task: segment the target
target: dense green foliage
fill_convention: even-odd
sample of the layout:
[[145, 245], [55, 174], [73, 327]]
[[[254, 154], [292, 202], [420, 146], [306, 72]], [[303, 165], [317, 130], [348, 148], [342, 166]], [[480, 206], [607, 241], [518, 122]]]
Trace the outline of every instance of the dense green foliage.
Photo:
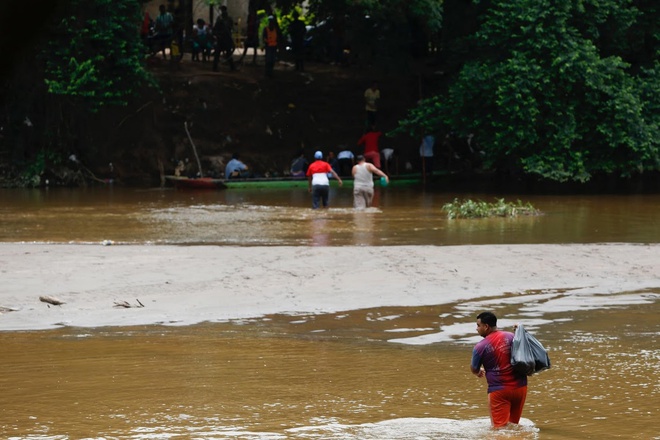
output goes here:
[[20, 177], [20, 182], [21, 186], [30, 187], [38, 187], [41, 183], [41, 177], [48, 166], [59, 165], [62, 161], [62, 157], [50, 150], [40, 150], [36, 155], [33, 161], [28, 164], [23, 171]]
[[[658, 55], [657, 9], [648, 2], [646, 10], [635, 7], [632, 1], [608, 0], [567, 1], [563, 0], [512, 0], [491, 3], [481, 18], [481, 26], [472, 37], [477, 50], [471, 59], [467, 59], [456, 78], [450, 82], [447, 91], [428, 99], [411, 111], [408, 118], [400, 123], [399, 130], [411, 133], [456, 131], [464, 135], [474, 133], [482, 149], [485, 166], [504, 171], [521, 171], [557, 181], [588, 181], [595, 173], [609, 173], [626, 176], [660, 168], [660, 111], [660, 89]], [[635, 66], [625, 59], [640, 52], [647, 56], [639, 57]], [[651, 41], [644, 51], [640, 49], [640, 41]]]
[[45, 79], [49, 93], [76, 99], [88, 109], [93, 111], [110, 104], [123, 105], [143, 87], [151, 82], [143, 61], [144, 49], [138, 38], [137, 25], [141, 20], [141, 13], [138, 2], [132, 0], [73, 0], [71, 4], [71, 11], [57, 24], [53, 38], [47, 46], [43, 58], [46, 64]]
[[[410, 58], [426, 55], [430, 44], [437, 44], [437, 38], [442, 25], [442, 1], [438, 0], [309, 0], [307, 4], [308, 10], [307, 15], [313, 18], [314, 22], [322, 27], [317, 34], [317, 39], [327, 39], [326, 44], [330, 46], [339, 44], [350, 51], [350, 63], [359, 67], [374, 66], [385, 72], [401, 72], [408, 68]], [[276, 5], [286, 12], [300, 4], [300, 0], [277, 0]]]
[[524, 203], [518, 199], [516, 202], [507, 202], [503, 199], [497, 199], [494, 203], [489, 203], [484, 201], [467, 199], [463, 200], [455, 199], [453, 201], [443, 205], [442, 210], [447, 213], [449, 219], [470, 218], [507, 217], [538, 215], [541, 213], [530, 203]]
[[17, 183], [30, 185], [39, 184], [39, 178], [46, 169], [52, 169], [66, 162], [70, 154], [93, 156], [98, 143], [92, 140], [93, 134], [90, 122], [101, 109], [126, 105], [148, 87], [156, 84], [145, 67], [145, 50], [137, 31], [142, 17], [140, 3], [133, 0], [71, 0], [51, 5], [46, 15], [40, 16], [40, 28], [27, 38], [12, 46], [13, 65], [3, 80], [6, 85], [0, 93], [3, 102], [4, 118], [0, 149], [10, 161], [9, 171], [18, 174]]
[[[556, 181], [589, 181], [595, 174], [630, 176], [660, 169], [660, 1], [651, 0], [311, 0], [306, 2], [305, 21], [316, 26], [313, 45], [323, 48], [325, 61], [339, 61], [387, 75], [411, 72], [412, 59], [427, 59], [445, 74], [425, 91], [427, 98], [411, 111], [395, 131], [418, 137], [423, 133], [434, 133], [437, 139], [474, 139], [469, 148], [478, 159], [467, 163], [503, 173], [524, 174]], [[0, 150], [11, 150], [11, 161], [29, 170], [38, 170], [74, 151], [93, 154], [94, 143], [89, 141], [89, 116], [110, 106], [125, 105], [154, 83], [145, 67], [144, 49], [138, 35], [140, 0], [70, 0], [48, 4], [48, 16], [39, 20], [43, 28], [23, 39], [35, 47], [10, 58], [17, 64], [0, 91], [5, 114]], [[278, 14], [285, 29], [289, 12], [300, 8], [301, 0], [249, 0], [252, 8]], [[217, 0], [207, 0], [210, 5], [222, 4]]]

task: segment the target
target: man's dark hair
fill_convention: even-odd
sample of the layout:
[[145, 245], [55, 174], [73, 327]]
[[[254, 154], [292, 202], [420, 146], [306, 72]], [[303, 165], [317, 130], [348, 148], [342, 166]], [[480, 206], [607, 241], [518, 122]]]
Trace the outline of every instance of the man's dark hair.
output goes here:
[[495, 314], [491, 312], [481, 312], [477, 317], [477, 319], [481, 320], [482, 323], [487, 324], [491, 327], [496, 327], [497, 325], [497, 318]]

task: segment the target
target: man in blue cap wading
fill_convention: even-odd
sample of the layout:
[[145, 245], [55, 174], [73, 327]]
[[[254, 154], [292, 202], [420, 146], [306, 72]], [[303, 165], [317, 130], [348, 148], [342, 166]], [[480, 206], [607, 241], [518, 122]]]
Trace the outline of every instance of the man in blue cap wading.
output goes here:
[[328, 208], [329, 186], [328, 172], [338, 181], [340, 187], [343, 183], [341, 179], [333, 169], [329, 163], [323, 160], [323, 155], [321, 151], [316, 151], [314, 156], [315, 160], [308, 168], [306, 174], [308, 178], [309, 186], [308, 190], [312, 195], [312, 205], [313, 209], [318, 209], [321, 201], [324, 208]]

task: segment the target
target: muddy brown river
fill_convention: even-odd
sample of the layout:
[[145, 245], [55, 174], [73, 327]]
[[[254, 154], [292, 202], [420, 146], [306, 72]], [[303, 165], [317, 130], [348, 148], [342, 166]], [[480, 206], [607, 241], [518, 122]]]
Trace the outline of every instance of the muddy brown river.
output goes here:
[[[502, 439], [660, 439], [658, 420], [660, 413], [659, 287], [641, 292], [602, 292], [598, 301], [543, 308], [543, 291], [532, 304], [504, 294], [499, 298], [472, 299], [434, 307], [365, 309], [338, 314], [265, 316], [257, 319], [179, 327], [66, 328], [44, 331], [0, 332], [0, 438], [7, 439]], [[97, 188], [85, 190], [0, 190], [0, 242], [95, 243], [110, 239], [115, 243], [248, 246], [439, 245], [526, 243], [589, 243], [608, 242], [657, 243], [660, 236], [660, 195], [545, 196], [458, 194], [391, 187], [377, 190], [376, 207], [365, 212], [352, 211], [350, 189], [333, 189], [330, 210], [314, 212], [307, 190], [243, 190], [196, 192], [151, 189]], [[495, 432], [489, 429], [485, 383], [468, 372], [472, 346], [479, 340], [474, 325], [475, 311], [496, 306], [504, 328], [521, 319], [549, 350], [553, 368], [530, 378], [529, 393], [520, 428]], [[456, 197], [494, 199], [531, 201], [544, 215], [530, 218], [448, 221], [441, 211], [442, 204]]]

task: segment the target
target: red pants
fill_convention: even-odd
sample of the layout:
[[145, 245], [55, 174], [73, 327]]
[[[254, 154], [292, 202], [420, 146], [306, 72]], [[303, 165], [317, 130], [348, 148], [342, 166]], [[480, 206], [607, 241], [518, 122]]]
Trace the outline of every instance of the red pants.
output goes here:
[[364, 154], [366, 160], [371, 163], [378, 168], [380, 168], [381, 164], [380, 159], [380, 153], [378, 152], [370, 152]]
[[510, 423], [518, 424], [521, 417], [524, 404], [526, 399], [527, 387], [525, 386], [520, 388], [495, 391], [488, 394], [489, 402], [489, 408], [493, 427], [497, 428], [502, 427]]

